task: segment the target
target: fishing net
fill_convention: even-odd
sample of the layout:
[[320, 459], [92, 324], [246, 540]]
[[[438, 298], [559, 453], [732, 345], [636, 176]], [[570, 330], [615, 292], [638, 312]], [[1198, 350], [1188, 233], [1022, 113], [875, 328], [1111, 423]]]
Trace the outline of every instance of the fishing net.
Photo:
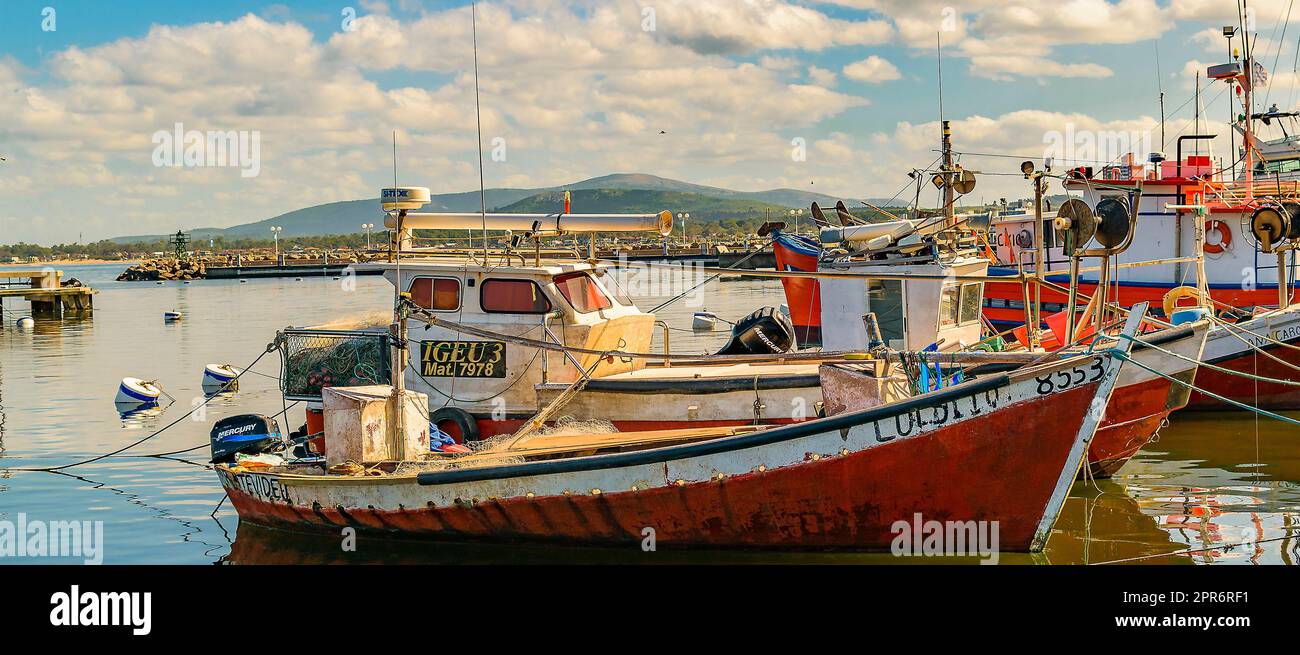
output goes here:
[[320, 330], [286, 330], [282, 377], [282, 390], [286, 398], [294, 400], [320, 400], [323, 387], [391, 384], [392, 380], [388, 333]]

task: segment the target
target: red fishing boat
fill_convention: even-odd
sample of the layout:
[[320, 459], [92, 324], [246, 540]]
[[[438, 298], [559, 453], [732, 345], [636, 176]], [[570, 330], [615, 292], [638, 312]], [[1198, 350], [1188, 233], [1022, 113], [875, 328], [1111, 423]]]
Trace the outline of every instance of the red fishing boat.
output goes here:
[[[656, 545], [813, 549], [887, 550], [916, 517], [961, 526], [987, 521], [998, 533], [998, 550], [1038, 551], [1043, 547], [1094, 434], [1124, 360], [1100, 352], [978, 378], [909, 399], [788, 426], [726, 429], [732, 432], [583, 435], [568, 443], [542, 437], [457, 457], [455, 468], [414, 472], [400, 462], [367, 462], [357, 475], [330, 475], [321, 464], [292, 464], [256, 471], [235, 463], [217, 466], [220, 479], [242, 521], [268, 526], [335, 533], [342, 527], [413, 537], [637, 545], [650, 538]], [[436, 455], [425, 454], [418, 461], [436, 468]], [[1128, 323], [1126, 334], [1135, 333], [1140, 316]]]

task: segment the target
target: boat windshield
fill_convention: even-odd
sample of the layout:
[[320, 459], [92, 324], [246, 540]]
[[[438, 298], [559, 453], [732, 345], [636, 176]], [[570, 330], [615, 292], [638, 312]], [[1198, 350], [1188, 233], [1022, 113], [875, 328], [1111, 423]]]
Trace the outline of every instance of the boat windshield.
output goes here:
[[574, 308], [578, 313], [586, 313], [612, 307], [611, 301], [594, 281], [584, 272], [577, 272], [556, 276], [554, 280], [556, 286], [564, 297]]

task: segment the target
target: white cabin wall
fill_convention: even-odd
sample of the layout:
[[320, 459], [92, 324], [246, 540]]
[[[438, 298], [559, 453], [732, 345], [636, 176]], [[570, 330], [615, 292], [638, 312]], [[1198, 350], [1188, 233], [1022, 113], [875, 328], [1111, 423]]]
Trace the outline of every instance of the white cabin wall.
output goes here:
[[851, 350], [865, 350], [868, 346], [868, 337], [862, 317], [867, 311], [867, 281], [859, 279], [842, 279], [826, 278], [821, 280], [821, 317], [823, 349], [828, 351]]

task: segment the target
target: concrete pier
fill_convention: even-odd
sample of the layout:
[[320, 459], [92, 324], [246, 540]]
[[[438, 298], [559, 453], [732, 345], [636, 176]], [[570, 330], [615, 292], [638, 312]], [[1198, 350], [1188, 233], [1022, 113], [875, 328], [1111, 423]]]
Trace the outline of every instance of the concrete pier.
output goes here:
[[31, 302], [32, 314], [60, 318], [67, 312], [80, 313], [90, 313], [93, 309], [93, 295], [98, 292], [91, 288], [81, 285], [65, 286], [62, 279], [64, 271], [53, 269], [27, 270], [18, 269], [0, 269], [0, 302], [13, 296]]

